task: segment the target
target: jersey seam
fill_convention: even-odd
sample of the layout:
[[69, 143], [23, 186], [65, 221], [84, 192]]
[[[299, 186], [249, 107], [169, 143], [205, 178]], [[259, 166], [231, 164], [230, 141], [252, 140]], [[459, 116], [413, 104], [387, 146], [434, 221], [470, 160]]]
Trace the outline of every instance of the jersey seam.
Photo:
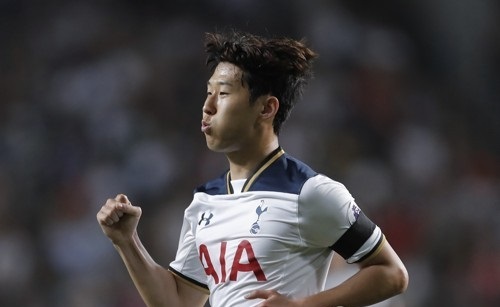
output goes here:
[[[301, 197], [301, 193], [299, 193], [297, 199], [296, 215], [296, 219], [298, 235], [300, 240], [301, 246], [306, 246], [305, 241], [302, 235], [300, 219], [299, 217], [300, 215], [300, 209], [302, 201]], [[302, 187], [304, 186], [303, 184]]]
[[307, 246], [305, 238], [303, 238], [301, 228], [301, 224], [299, 221], [300, 212], [300, 208], [303, 203], [302, 198], [302, 191], [306, 183], [313, 178], [319, 175], [319, 173], [316, 173], [316, 174], [306, 179], [302, 184], [299, 191], [298, 190], [297, 207], [297, 212], [296, 216], [297, 222], [297, 226], [299, 238], [300, 238], [301, 246]]

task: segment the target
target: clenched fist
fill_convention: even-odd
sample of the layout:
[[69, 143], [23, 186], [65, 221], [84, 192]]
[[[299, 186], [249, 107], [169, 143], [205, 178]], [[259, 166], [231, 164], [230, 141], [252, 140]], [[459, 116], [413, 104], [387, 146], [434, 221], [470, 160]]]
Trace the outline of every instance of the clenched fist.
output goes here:
[[105, 235], [116, 245], [120, 245], [126, 241], [131, 240], [133, 235], [136, 231], [138, 223], [142, 213], [141, 208], [132, 205], [126, 196], [122, 194], [118, 194], [114, 199], [108, 199], [97, 214], [97, 219]]

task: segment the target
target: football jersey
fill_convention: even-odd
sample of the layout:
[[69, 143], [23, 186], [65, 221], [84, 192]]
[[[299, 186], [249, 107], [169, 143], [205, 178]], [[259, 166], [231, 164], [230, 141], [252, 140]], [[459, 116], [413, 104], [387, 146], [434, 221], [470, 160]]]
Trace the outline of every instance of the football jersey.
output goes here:
[[255, 289], [275, 290], [290, 298], [304, 297], [323, 291], [334, 250], [350, 263], [361, 261], [377, 251], [385, 240], [381, 230], [363, 214], [348, 191], [342, 184], [316, 172], [302, 162], [285, 153], [282, 149], [278, 148], [264, 160], [253, 175], [246, 180], [240, 193], [234, 193], [229, 172], [195, 189], [192, 202], [185, 212], [176, 259], [170, 263], [169, 270], [190, 283], [210, 293], [210, 305], [216, 307], [245, 307], [258, 305], [262, 300], [248, 300], [243, 297]]

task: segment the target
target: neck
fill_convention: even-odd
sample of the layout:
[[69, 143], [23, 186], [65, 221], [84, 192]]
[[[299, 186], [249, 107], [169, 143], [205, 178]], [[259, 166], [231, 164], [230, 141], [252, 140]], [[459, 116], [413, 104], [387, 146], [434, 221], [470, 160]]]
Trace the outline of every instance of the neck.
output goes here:
[[232, 179], [245, 179], [250, 177], [253, 173], [258, 165], [274, 150], [279, 146], [278, 138], [276, 137], [270, 141], [259, 145], [249, 146], [246, 148], [233, 152], [225, 154], [229, 162], [230, 171]]

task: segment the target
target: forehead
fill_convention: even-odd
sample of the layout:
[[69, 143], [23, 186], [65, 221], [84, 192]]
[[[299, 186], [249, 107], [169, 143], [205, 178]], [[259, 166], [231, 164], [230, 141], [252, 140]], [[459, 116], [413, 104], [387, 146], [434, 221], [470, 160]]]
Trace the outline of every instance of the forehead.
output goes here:
[[236, 85], [237, 84], [241, 84], [242, 76], [243, 72], [239, 67], [233, 64], [226, 62], [222, 62], [217, 65], [214, 71], [207, 84], [224, 83], [228, 83]]

